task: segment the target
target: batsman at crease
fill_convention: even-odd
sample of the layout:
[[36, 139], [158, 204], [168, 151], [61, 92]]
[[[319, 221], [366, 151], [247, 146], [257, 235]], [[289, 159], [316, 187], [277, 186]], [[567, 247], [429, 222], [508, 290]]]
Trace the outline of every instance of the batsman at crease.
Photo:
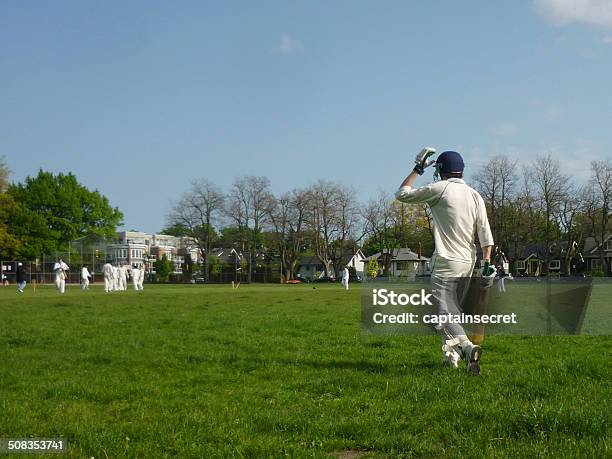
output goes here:
[[[482, 249], [484, 264], [482, 275], [487, 282], [495, 277], [495, 268], [490, 264], [492, 248], [494, 243], [483, 199], [478, 192], [467, 185], [463, 180], [464, 162], [460, 154], [454, 151], [445, 151], [435, 160], [430, 158], [437, 151], [433, 148], [427, 147], [417, 154], [414, 168], [402, 183], [395, 196], [397, 200], [406, 203], [424, 203], [428, 205], [432, 214], [435, 248], [432, 258], [432, 271], [431, 278], [433, 298], [440, 314], [457, 314], [461, 312], [461, 305], [468, 288], [476, 260], [475, 236], [477, 235]], [[436, 330], [441, 335], [443, 360], [453, 368], [458, 368], [461, 360], [465, 361], [467, 373], [475, 375], [480, 374], [481, 347], [470, 340], [461, 324], [437, 325]], [[434, 181], [422, 187], [412, 188], [415, 182], [425, 169], [434, 165]]]

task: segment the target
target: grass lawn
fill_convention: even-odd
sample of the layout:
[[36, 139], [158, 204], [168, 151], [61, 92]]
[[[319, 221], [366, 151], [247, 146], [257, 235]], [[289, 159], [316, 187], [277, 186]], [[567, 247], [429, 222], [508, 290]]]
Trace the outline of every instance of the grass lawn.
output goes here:
[[145, 286], [145, 291], [104, 294], [99, 285], [84, 293], [72, 285], [62, 297], [49, 287], [17, 295], [13, 287], [0, 289], [0, 437], [67, 437], [70, 457], [330, 457], [568, 457], [610, 457], [612, 453], [612, 379], [611, 360], [612, 341], [609, 336], [524, 337], [520, 336], [492, 336], [485, 339], [482, 376], [474, 377], [442, 367], [437, 336], [378, 337], [361, 335], [359, 288], [345, 292], [335, 285], [304, 286], [244, 285], [234, 291], [228, 286]]

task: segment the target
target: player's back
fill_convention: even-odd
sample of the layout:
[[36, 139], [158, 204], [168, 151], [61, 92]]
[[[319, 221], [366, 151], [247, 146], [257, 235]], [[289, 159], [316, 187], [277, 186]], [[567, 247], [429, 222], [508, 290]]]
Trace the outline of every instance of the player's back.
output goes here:
[[468, 186], [460, 179], [450, 179], [440, 182], [443, 186], [438, 200], [430, 203], [431, 210], [434, 223], [434, 236], [436, 244], [436, 253], [444, 258], [468, 261], [475, 261], [476, 252], [474, 241], [479, 219], [480, 207], [484, 207], [484, 203], [479, 195], [475, 190]]

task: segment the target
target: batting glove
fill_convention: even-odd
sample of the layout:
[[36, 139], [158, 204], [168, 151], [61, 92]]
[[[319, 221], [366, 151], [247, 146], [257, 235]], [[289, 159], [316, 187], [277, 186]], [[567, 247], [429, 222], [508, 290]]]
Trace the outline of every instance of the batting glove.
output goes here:
[[427, 147], [423, 149], [416, 155], [414, 171], [421, 175], [424, 173], [424, 169], [430, 166], [436, 161], [428, 158], [434, 154], [435, 154], [436, 150], [431, 147]]
[[486, 261], [483, 268], [482, 272], [481, 283], [482, 287], [488, 288], [493, 285], [493, 281], [495, 277], [496, 273], [496, 268], [490, 264], [491, 263]]

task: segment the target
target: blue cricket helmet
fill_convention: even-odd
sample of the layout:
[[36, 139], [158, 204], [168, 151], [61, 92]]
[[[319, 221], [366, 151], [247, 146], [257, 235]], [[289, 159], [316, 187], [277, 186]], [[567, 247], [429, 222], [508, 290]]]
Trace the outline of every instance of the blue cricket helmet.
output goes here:
[[459, 173], [464, 171], [464, 163], [463, 159], [459, 153], [455, 151], [446, 151], [439, 155], [436, 161], [436, 169], [441, 173]]

